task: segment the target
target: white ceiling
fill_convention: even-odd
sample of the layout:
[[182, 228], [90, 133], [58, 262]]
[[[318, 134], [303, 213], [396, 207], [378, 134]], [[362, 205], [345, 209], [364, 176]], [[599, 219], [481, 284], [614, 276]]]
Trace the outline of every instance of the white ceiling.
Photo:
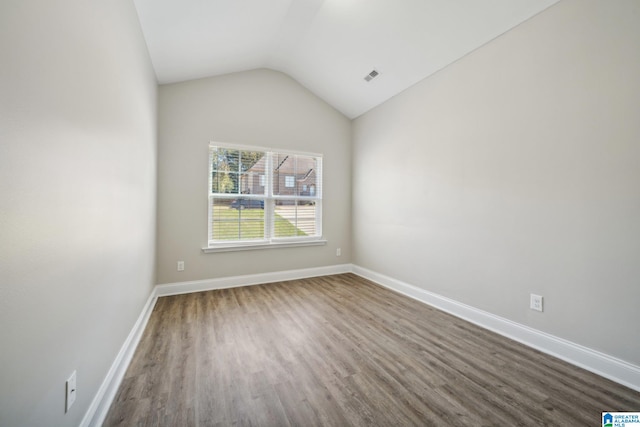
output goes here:
[[[559, 0], [192, 0], [134, 0], [159, 83], [168, 83], [258, 68], [270, 68], [287, 74], [350, 118], [360, 115], [550, 6]], [[368, 83], [363, 78], [374, 68], [381, 74]]]

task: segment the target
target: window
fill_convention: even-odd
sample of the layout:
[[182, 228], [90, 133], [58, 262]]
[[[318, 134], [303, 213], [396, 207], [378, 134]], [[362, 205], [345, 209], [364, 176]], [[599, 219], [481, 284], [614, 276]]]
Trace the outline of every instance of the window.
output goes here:
[[322, 234], [321, 216], [322, 204], [321, 190], [322, 176], [322, 155], [313, 154], [278, 152], [256, 147], [245, 147], [212, 143], [210, 149], [208, 244], [209, 248], [237, 248], [320, 241]]

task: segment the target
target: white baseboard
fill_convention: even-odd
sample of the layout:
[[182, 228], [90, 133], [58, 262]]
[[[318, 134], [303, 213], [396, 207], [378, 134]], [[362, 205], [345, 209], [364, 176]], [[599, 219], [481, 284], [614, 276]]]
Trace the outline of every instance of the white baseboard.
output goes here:
[[353, 273], [395, 291], [509, 338], [604, 377], [640, 392], [640, 367], [600, 352], [517, 323], [414, 286], [359, 266], [354, 265], [352, 269]]
[[81, 422], [79, 427], [97, 427], [102, 426], [112, 402], [115, 396], [133, 356], [157, 300], [156, 292], [154, 288], [147, 300], [141, 313], [111, 366], [107, 374]]
[[254, 285], [321, 276], [345, 273], [352, 271], [352, 264], [337, 265], [294, 270], [227, 277], [213, 279], [156, 285], [156, 296], [165, 296], [220, 289]]

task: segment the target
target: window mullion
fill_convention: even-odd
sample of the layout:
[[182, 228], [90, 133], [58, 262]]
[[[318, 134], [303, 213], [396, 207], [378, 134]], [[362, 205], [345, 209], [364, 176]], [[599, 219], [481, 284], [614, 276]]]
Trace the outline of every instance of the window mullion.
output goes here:
[[274, 219], [274, 215], [273, 213], [275, 208], [273, 198], [273, 157], [271, 152], [266, 152], [266, 188], [265, 186], [266, 193], [266, 197], [264, 209], [264, 233], [265, 239], [270, 241], [274, 234], [273, 229]]
[[316, 228], [316, 234], [320, 236], [322, 236], [323, 231], [322, 230], [322, 200], [320, 199], [316, 201], [315, 206], [315, 212], [316, 220], [315, 224]]

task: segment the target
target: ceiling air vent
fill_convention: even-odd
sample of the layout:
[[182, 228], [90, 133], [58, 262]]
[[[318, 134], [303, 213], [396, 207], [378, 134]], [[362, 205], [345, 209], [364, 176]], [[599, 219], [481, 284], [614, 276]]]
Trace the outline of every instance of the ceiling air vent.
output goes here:
[[368, 74], [364, 77], [364, 80], [368, 82], [372, 80], [374, 78], [379, 75], [379, 72], [374, 69]]

